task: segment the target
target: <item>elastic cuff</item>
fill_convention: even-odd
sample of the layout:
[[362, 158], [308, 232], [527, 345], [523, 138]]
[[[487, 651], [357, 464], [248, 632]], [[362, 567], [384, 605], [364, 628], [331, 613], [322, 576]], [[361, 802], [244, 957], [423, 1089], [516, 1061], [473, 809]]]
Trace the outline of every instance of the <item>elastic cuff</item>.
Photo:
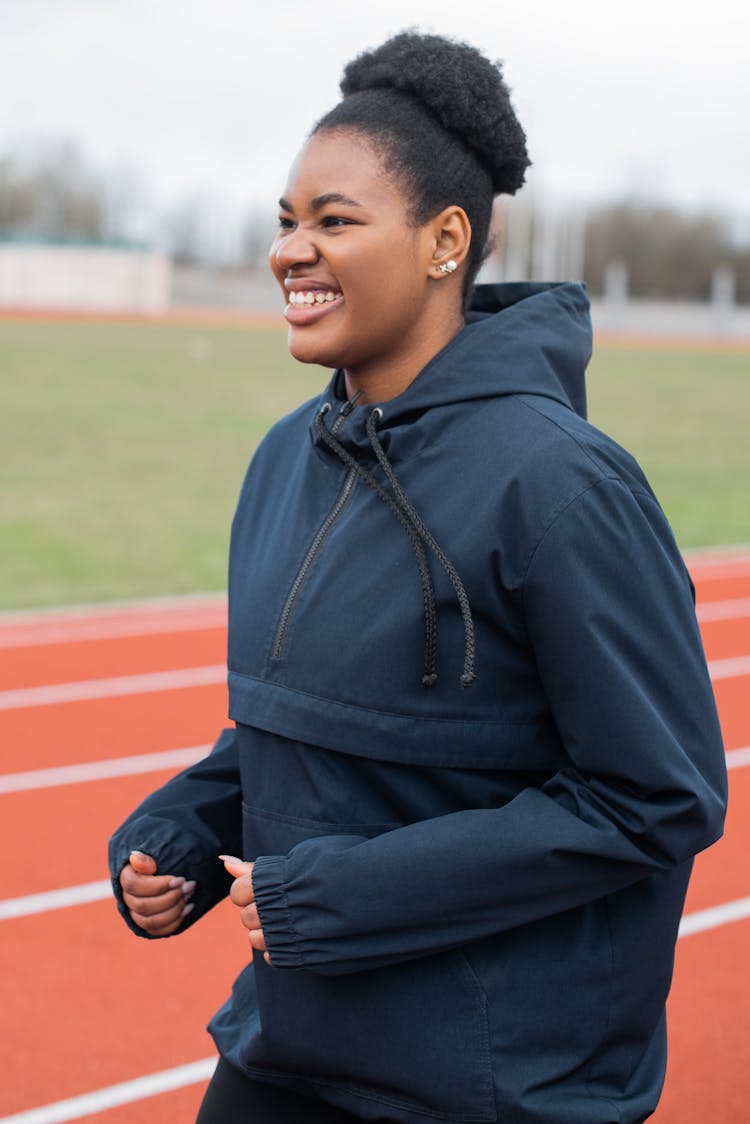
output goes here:
[[300, 969], [304, 966], [298, 936], [295, 930], [287, 900], [284, 880], [286, 861], [285, 856], [260, 856], [254, 863], [252, 881], [256, 904], [272, 966], [285, 969]]

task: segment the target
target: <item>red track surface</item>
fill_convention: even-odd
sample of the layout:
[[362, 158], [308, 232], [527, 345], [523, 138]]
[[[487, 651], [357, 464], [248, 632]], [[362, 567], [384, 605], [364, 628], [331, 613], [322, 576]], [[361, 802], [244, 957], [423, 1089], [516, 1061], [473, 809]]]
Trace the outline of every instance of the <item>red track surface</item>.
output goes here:
[[[139, 942], [122, 924], [111, 901], [101, 900], [0, 921], [0, 955], [4, 967], [0, 1015], [5, 1066], [0, 1091], [0, 1118], [208, 1057], [213, 1048], [202, 1027], [226, 994], [248, 951], [243, 929], [226, 903], [177, 941]], [[750, 1066], [750, 974], [745, 967], [750, 946], [749, 917], [682, 938], [678, 944], [675, 981], [670, 1002], [670, 1065], [662, 1104], [653, 1119], [657, 1124], [738, 1124], [748, 1118], [747, 1095]], [[0, 691], [216, 664], [224, 659], [223, 605], [181, 602], [177, 604], [0, 618]], [[3, 774], [137, 755], [212, 742], [225, 721], [226, 697], [221, 685], [0, 711]], [[106, 840], [116, 824], [169, 773], [153, 772], [0, 795], [1, 901], [106, 879]], [[730, 772], [731, 805], [725, 839], [697, 860], [686, 913], [750, 896], [750, 766]], [[126, 1124], [148, 1120], [179, 1124], [193, 1120], [204, 1083], [198, 1083], [85, 1116], [87, 1120]], [[750, 555], [694, 561], [699, 605], [750, 597]], [[750, 746], [749, 677], [722, 679], [714, 683], [728, 750]], [[750, 655], [750, 615], [706, 621], [701, 628], [709, 661]]]

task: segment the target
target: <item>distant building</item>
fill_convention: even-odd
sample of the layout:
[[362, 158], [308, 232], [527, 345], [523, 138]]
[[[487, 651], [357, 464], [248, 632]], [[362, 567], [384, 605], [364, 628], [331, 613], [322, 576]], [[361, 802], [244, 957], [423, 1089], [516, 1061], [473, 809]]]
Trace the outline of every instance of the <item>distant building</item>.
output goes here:
[[171, 295], [171, 261], [164, 253], [140, 247], [0, 241], [0, 309], [78, 312], [160, 314], [169, 307]]

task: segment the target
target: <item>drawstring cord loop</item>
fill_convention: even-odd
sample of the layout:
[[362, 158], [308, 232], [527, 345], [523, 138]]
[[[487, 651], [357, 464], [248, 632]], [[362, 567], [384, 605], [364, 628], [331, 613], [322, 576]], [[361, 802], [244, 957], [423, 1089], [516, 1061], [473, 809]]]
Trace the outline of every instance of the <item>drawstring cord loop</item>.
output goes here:
[[437, 679], [436, 665], [437, 653], [437, 617], [434, 587], [422, 542], [426, 543], [437, 559], [451, 582], [460, 608], [464, 630], [464, 664], [460, 682], [463, 687], [469, 687], [476, 678], [475, 667], [476, 649], [474, 625], [470, 604], [462, 581], [455, 567], [425, 525], [416, 509], [401, 486], [377, 436], [377, 425], [383, 416], [382, 408], [374, 407], [366, 422], [367, 435], [374, 453], [394, 493], [390, 495], [365, 467], [355, 459], [334, 435], [336, 426], [331, 431], [326, 428], [322, 418], [331, 410], [330, 403], [326, 403], [315, 417], [315, 426], [320, 439], [377, 494], [398, 520], [408, 538], [416, 559], [422, 588], [425, 622], [425, 658], [422, 685], [430, 688]]
[[423, 547], [409, 519], [393, 499], [371, 475], [348, 451], [324, 425], [323, 417], [330, 409], [330, 405], [326, 404], [315, 417], [316, 429], [322, 441], [349, 467], [355, 471], [391, 510], [407, 535], [414, 552], [419, 572], [423, 596], [425, 623], [425, 649], [424, 670], [421, 682], [424, 687], [432, 687], [437, 679], [436, 665], [437, 653], [437, 628], [434, 590], [427, 560]]
[[463, 687], [469, 687], [476, 677], [475, 668], [476, 649], [474, 625], [469, 601], [462, 581], [454, 566], [423, 522], [418, 512], [403, 490], [383, 449], [376, 432], [377, 423], [383, 416], [383, 411], [377, 406], [369, 415], [366, 424], [366, 430], [373, 450], [401, 506], [422, 540], [430, 547], [452, 584], [458, 601], [463, 621], [465, 640], [464, 666], [460, 681]]

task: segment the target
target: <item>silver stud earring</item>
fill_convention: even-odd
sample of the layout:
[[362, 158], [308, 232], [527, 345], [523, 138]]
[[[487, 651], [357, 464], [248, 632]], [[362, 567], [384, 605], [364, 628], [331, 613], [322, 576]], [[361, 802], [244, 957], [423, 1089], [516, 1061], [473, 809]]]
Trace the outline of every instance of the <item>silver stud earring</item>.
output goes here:
[[452, 258], [446, 262], [441, 264], [439, 267], [440, 272], [445, 273], [450, 273], [454, 272], [457, 268], [457, 264]]

